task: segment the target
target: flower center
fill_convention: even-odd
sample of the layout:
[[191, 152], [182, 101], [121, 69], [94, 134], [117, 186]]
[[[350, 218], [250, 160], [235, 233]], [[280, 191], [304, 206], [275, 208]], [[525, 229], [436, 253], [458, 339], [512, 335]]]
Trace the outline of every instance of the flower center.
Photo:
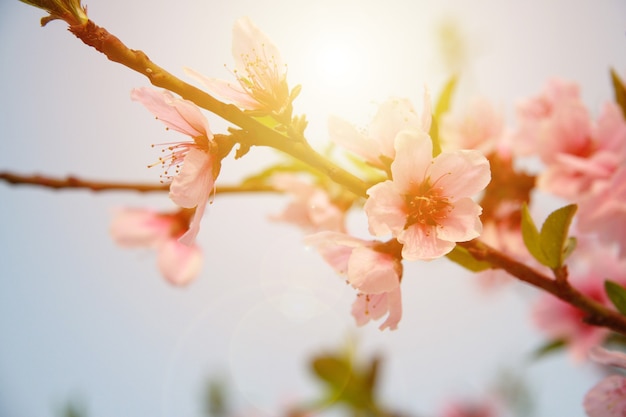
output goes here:
[[240, 74], [235, 69], [234, 73], [239, 83], [246, 93], [256, 100], [265, 108], [279, 113], [288, 102], [289, 96], [289, 91], [286, 79], [286, 67], [281, 69], [274, 56], [267, 56], [264, 48], [260, 56], [254, 48], [250, 54], [242, 54], [241, 58], [244, 65], [245, 76]]
[[405, 225], [405, 229], [415, 224], [419, 224], [425, 226], [435, 226], [440, 225], [443, 220], [445, 220], [452, 209], [452, 205], [444, 195], [442, 188], [431, 185], [430, 180], [428, 178], [422, 183], [412, 192], [404, 196], [408, 213]]

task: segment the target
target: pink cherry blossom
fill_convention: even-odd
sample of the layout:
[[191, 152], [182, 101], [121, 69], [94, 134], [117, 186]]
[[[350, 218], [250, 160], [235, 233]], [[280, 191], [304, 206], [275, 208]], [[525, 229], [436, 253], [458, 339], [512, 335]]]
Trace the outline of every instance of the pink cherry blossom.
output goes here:
[[609, 181], [596, 184], [595, 188], [579, 203], [578, 219], [579, 217], [578, 227], [582, 232], [596, 233], [600, 241], [611, 244], [617, 244], [621, 258], [626, 258], [626, 164], [617, 170]]
[[423, 111], [420, 117], [409, 100], [404, 98], [391, 98], [380, 105], [376, 114], [367, 131], [363, 132], [345, 120], [335, 116], [329, 118], [329, 136], [336, 144], [361, 157], [368, 163], [379, 168], [386, 169], [395, 157], [396, 151], [394, 145], [396, 136], [403, 130], [420, 130], [424, 132], [429, 132], [432, 117], [431, 113], [430, 96], [425, 90], [423, 101]]
[[190, 101], [175, 97], [167, 90], [158, 91], [147, 87], [132, 90], [131, 98], [140, 102], [151, 112], [168, 127], [191, 137], [194, 140], [169, 144], [166, 149], [171, 153], [159, 159], [159, 163], [166, 169], [164, 175], [167, 179], [173, 177], [168, 171], [175, 169], [175, 174], [171, 182], [169, 197], [179, 206], [185, 208], [195, 208], [196, 212], [187, 232], [181, 236], [180, 241], [189, 245], [193, 243], [199, 230], [199, 225], [210, 195], [213, 191], [215, 179], [219, 173], [220, 161], [217, 157], [217, 145], [214, 141], [206, 119], [196, 105]]
[[117, 212], [112, 223], [110, 231], [115, 242], [121, 246], [128, 247], [146, 247], [155, 249], [157, 253], [157, 263], [160, 270], [167, 281], [175, 285], [185, 285], [194, 279], [200, 271], [202, 263], [202, 254], [197, 244], [187, 245], [178, 241], [188, 228], [192, 210], [183, 209], [175, 213], [160, 213], [145, 209], [137, 209], [127, 208]]
[[206, 77], [191, 69], [186, 69], [187, 73], [205, 85], [208, 90], [221, 97], [231, 101], [236, 105], [245, 110], [263, 110], [276, 113], [281, 113], [290, 105], [292, 100], [286, 79], [287, 75], [287, 67], [282, 60], [279, 50], [266, 34], [261, 31], [248, 16], [237, 20], [233, 29], [233, 37], [232, 52], [235, 62], [235, 68], [233, 72], [236, 78], [235, 82]]
[[377, 237], [391, 233], [403, 245], [402, 258], [409, 260], [427, 260], [440, 257], [451, 251], [457, 242], [468, 241], [481, 235], [482, 225], [479, 218], [482, 208], [469, 197], [484, 189], [490, 180], [489, 162], [479, 151], [467, 150], [442, 153], [433, 159], [431, 138], [425, 133], [418, 131], [401, 131], [396, 138], [396, 157], [391, 166], [392, 179], [376, 184], [367, 191], [369, 197], [364, 206], [368, 219], [370, 232]]
[[310, 232], [314, 232], [327, 230], [336, 231], [345, 231], [345, 210], [332, 202], [330, 197], [324, 189], [307, 182], [295, 175], [285, 173], [275, 175], [271, 178], [271, 183], [276, 189], [292, 195], [294, 199], [280, 215], [272, 217], [274, 220], [283, 221], [295, 224], [304, 230]]
[[448, 113], [443, 116], [441, 120], [439, 130], [444, 150], [471, 149], [479, 150], [486, 155], [494, 151], [504, 136], [504, 127], [502, 114], [495, 109], [487, 99], [479, 98], [471, 102], [464, 115], [460, 117]]
[[586, 153], [590, 147], [591, 127], [589, 115], [580, 97], [578, 85], [559, 79], [551, 79], [547, 84], [542, 93], [535, 97], [519, 103], [517, 110], [519, 125], [514, 137], [513, 144], [515, 150], [522, 155], [539, 154], [544, 162], [548, 163], [559, 153], [578, 155]]
[[339, 274], [347, 277], [347, 282], [359, 291], [357, 299], [353, 305], [352, 313], [358, 325], [363, 325], [372, 320], [376, 320], [388, 313], [388, 318], [380, 325], [381, 330], [388, 328], [392, 330], [396, 329], [402, 314], [400, 283], [402, 275], [402, 266], [399, 256], [399, 248], [396, 241], [386, 243], [364, 240], [338, 232], [326, 231], [307, 236], [304, 240], [306, 244], [316, 247], [322, 256], [333, 269]]
[[538, 187], [573, 201], [579, 201], [581, 197], [586, 195], [598, 182], [610, 179], [617, 169], [626, 162], [626, 122], [619, 107], [614, 103], [606, 103], [596, 123], [592, 127], [587, 148], [584, 152], [572, 153], [566, 150], [553, 156], [538, 179]]
[[[623, 417], [626, 413], [626, 377], [619, 375], [612, 375], [605, 378], [598, 383], [586, 394], [583, 404], [586, 412], [589, 417]], [[590, 358], [600, 364], [614, 366], [622, 369], [626, 369], [626, 354], [614, 351], [609, 351], [598, 346], [590, 350]]]

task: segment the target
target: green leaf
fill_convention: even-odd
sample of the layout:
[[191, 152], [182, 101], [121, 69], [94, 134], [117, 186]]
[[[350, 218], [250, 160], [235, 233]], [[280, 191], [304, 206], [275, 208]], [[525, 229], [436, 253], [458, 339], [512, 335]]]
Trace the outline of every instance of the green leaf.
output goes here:
[[626, 315], [626, 289], [614, 281], [606, 280], [605, 283], [605, 290], [609, 298], [613, 304], [622, 315]]
[[573, 204], [560, 208], [551, 213], [547, 218], [539, 232], [528, 210], [528, 207], [524, 204], [522, 208], [522, 234], [525, 245], [534, 258], [542, 264], [553, 269], [561, 267], [565, 259], [571, 252], [575, 246], [575, 239], [568, 238], [569, 228], [573, 217], [577, 209], [577, 205]]
[[617, 74], [614, 69], [610, 70], [614, 93], [615, 99], [617, 103], [620, 107], [622, 111], [624, 118], [626, 118], [626, 87], [620, 78]]
[[558, 339], [549, 341], [535, 350], [532, 355], [532, 359], [541, 359], [549, 354], [554, 353], [566, 347], [567, 345], [566, 341], [562, 339]]
[[344, 359], [333, 356], [319, 356], [314, 359], [312, 363], [313, 370], [319, 378], [323, 380], [334, 388], [337, 389], [341, 388], [345, 386], [352, 373], [351, 364]]
[[452, 251], [445, 256], [450, 260], [456, 263], [473, 272], [480, 272], [490, 268], [491, 264], [487, 262], [478, 260], [473, 257], [467, 249], [460, 246], [456, 245]]
[[434, 111], [429, 134], [433, 144], [433, 157], [434, 157], [441, 153], [441, 142], [439, 136], [439, 123], [442, 115], [446, 113], [449, 109], [452, 101], [452, 97], [455, 90], [458, 78], [455, 74], [446, 83], [438, 99]]
[[562, 266], [565, 256], [566, 242], [568, 238], [569, 229], [572, 219], [575, 214], [577, 209], [577, 205], [573, 204], [557, 209], [548, 216], [541, 229], [540, 236], [540, 241], [541, 249], [545, 257], [546, 263], [542, 264], [554, 269]]
[[542, 264], [546, 265], [546, 260], [541, 247], [540, 234], [529, 212], [527, 205], [523, 203], [522, 210], [522, 235], [525, 246], [533, 257]]

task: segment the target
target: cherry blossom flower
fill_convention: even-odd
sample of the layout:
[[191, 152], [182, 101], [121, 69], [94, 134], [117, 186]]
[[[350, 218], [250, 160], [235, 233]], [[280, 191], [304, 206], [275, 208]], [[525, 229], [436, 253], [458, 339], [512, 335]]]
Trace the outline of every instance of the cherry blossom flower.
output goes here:
[[187, 73], [205, 85], [209, 91], [225, 99], [229, 100], [242, 109], [266, 111], [270, 113], [281, 114], [289, 107], [297, 92], [290, 93], [286, 78], [287, 74], [287, 67], [281, 57], [279, 50], [266, 34], [261, 31], [248, 16], [237, 20], [233, 29], [233, 37], [232, 52], [235, 63], [235, 70], [233, 71], [236, 81], [229, 81], [206, 77], [191, 69], [184, 69]]
[[169, 196], [179, 207], [196, 209], [188, 231], [179, 238], [181, 242], [189, 245], [193, 243], [199, 230], [200, 221], [205, 210], [210, 195], [213, 191], [215, 179], [219, 173], [221, 162], [218, 157], [218, 147], [214, 140], [206, 119], [202, 114], [199, 108], [192, 102], [175, 97], [168, 91], [159, 91], [148, 88], [139, 88], [132, 91], [131, 98], [141, 103], [169, 128], [189, 136], [194, 140], [168, 144], [167, 149], [171, 153], [159, 159], [159, 163], [165, 168], [164, 176], [168, 179], [173, 177], [169, 173], [173, 168], [175, 172], [171, 183]]
[[387, 169], [391, 161], [395, 158], [396, 152], [394, 145], [396, 136], [403, 130], [420, 130], [424, 132], [429, 132], [432, 117], [431, 113], [430, 96], [425, 90], [423, 101], [423, 111], [420, 117], [409, 100], [404, 98], [392, 98], [382, 103], [368, 128], [366, 132], [362, 132], [350, 123], [336, 116], [330, 116], [329, 121], [329, 136], [336, 144], [361, 157], [369, 164], [382, 169]]
[[188, 228], [193, 211], [188, 209], [182, 209], [174, 213], [160, 213], [145, 209], [128, 208], [117, 211], [112, 223], [110, 231], [115, 242], [124, 247], [146, 247], [155, 249], [157, 253], [157, 263], [161, 272], [168, 282], [175, 285], [184, 285], [195, 279], [200, 271], [202, 263], [202, 256], [200, 248], [196, 244], [188, 245], [179, 242], [179, 238], [183, 235]]
[[310, 232], [315, 232], [327, 230], [341, 232], [345, 231], [345, 210], [333, 202], [327, 192], [323, 189], [307, 182], [295, 175], [286, 173], [274, 175], [271, 180], [271, 184], [278, 190], [286, 192], [294, 196], [294, 199], [281, 214], [273, 217], [273, 220], [283, 221], [295, 224], [304, 230]]
[[479, 150], [486, 155], [494, 151], [504, 136], [504, 127], [502, 114], [495, 109], [487, 99], [479, 98], [471, 102], [464, 115], [460, 117], [448, 113], [443, 115], [439, 128], [440, 135], [443, 143], [442, 147], [446, 150], [469, 149]]
[[600, 241], [610, 244], [617, 243], [620, 258], [626, 258], [626, 165], [619, 168], [610, 180], [599, 184], [580, 202], [578, 214], [578, 227], [582, 232], [596, 233]]
[[517, 115], [519, 126], [514, 136], [513, 145], [518, 154], [523, 155], [539, 154], [544, 162], [548, 163], [559, 153], [578, 155], [586, 153], [590, 147], [591, 127], [589, 115], [580, 97], [579, 88], [576, 84], [558, 79], [550, 79], [546, 86], [541, 94], [518, 104]]
[[[585, 411], [589, 417], [623, 417], [626, 413], [626, 378], [622, 375], [612, 375], [605, 378], [595, 385], [586, 395], [583, 403]], [[590, 355], [591, 359], [600, 364], [614, 366], [622, 369], [626, 369], [626, 354], [614, 351], [609, 351], [596, 345], [590, 351]]]
[[387, 319], [381, 324], [380, 329], [390, 328], [395, 331], [402, 314], [400, 283], [402, 275], [402, 265], [399, 256], [400, 248], [396, 241], [386, 243], [364, 240], [337, 232], [327, 231], [318, 233], [305, 237], [305, 243], [315, 247], [331, 267], [339, 274], [347, 277], [347, 282], [359, 291], [351, 312], [359, 326], [363, 325], [372, 320], [376, 320], [388, 313]]
[[409, 260], [427, 260], [440, 257], [451, 251], [457, 242], [468, 241], [479, 236], [482, 228], [479, 216], [483, 209], [469, 197], [484, 189], [490, 180], [490, 172], [488, 160], [477, 150], [466, 150], [442, 153], [433, 159], [431, 138], [425, 133], [418, 131], [401, 131], [395, 139], [396, 157], [391, 166], [392, 179], [376, 184], [367, 191], [369, 197], [364, 206], [368, 219], [370, 232], [377, 237], [391, 233], [403, 245], [402, 258]]
[[592, 127], [587, 148], [577, 153], [571, 153], [566, 150], [555, 155], [538, 179], [538, 187], [573, 201], [577, 201], [591, 190], [596, 183], [610, 179], [617, 169], [626, 162], [626, 122], [618, 105], [610, 102], [605, 104], [596, 124]]

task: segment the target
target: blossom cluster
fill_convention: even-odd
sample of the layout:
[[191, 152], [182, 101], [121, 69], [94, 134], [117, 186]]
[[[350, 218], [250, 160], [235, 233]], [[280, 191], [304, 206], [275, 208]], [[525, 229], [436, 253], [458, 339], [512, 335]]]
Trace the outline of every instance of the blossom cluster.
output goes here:
[[[394, 97], [382, 102], [370, 125], [363, 129], [336, 115], [328, 118], [328, 136], [335, 146], [355, 161], [364, 190], [345, 189], [318, 172], [276, 166], [256, 178], [256, 182], [293, 197], [283, 212], [271, 218], [293, 224], [305, 231], [304, 243], [317, 249], [321, 256], [357, 293], [351, 310], [357, 325], [383, 319], [379, 329], [397, 329], [402, 316], [403, 263], [453, 256], [461, 243], [479, 239], [512, 258], [558, 280], [564, 265], [547, 265], [532, 250], [524, 235], [523, 205], [532, 207], [531, 195], [536, 189], [578, 206], [573, 233], [578, 240], [575, 259], [568, 263], [568, 282], [583, 295], [611, 310], [616, 309], [604, 286], [607, 279], [626, 287], [626, 124], [624, 107], [608, 101], [595, 121], [582, 101], [576, 84], [554, 78], [539, 95], [518, 104], [515, 129], [506, 129], [503, 115], [487, 99], [477, 98], [461, 115], [444, 112], [434, 114], [430, 94], [426, 88], [419, 113], [408, 98]], [[222, 162], [244, 131], [231, 130], [229, 135], [213, 135], [199, 106], [166, 90], [138, 88], [130, 94], [170, 129], [187, 136], [189, 140], [165, 144], [157, 164], [164, 169], [162, 180], [170, 182], [170, 198], [180, 209], [166, 214], [136, 208], [120, 212], [111, 230], [120, 245], [156, 247], [163, 276], [176, 286], [190, 283], [200, 270], [201, 256], [195, 240], [207, 204], [213, 193]], [[293, 115], [293, 104], [300, 87], [289, 90], [286, 67], [275, 44], [246, 17], [234, 25], [235, 82], [208, 78], [191, 69], [186, 71], [212, 93], [234, 104], [242, 113], [283, 134], [286, 141], [301, 142], [306, 119]], [[553, 340], [568, 346], [574, 358], [581, 360], [597, 350], [611, 331], [584, 323], [585, 312], [546, 293], [538, 298], [533, 310], [534, 322]], [[601, 412], [598, 398], [619, 397], [614, 409], [624, 410], [623, 381], [614, 379], [595, 388], [584, 403], [590, 416], [619, 415]], [[352, 208], [361, 207], [367, 217], [369, 238], [356, 237], [348, 230], [346, 219]], [[531, 157], [542, 166], [537, 174], [518, 166]], [[493, 270], [482, 273], [493, 281], [497, 274]]]

